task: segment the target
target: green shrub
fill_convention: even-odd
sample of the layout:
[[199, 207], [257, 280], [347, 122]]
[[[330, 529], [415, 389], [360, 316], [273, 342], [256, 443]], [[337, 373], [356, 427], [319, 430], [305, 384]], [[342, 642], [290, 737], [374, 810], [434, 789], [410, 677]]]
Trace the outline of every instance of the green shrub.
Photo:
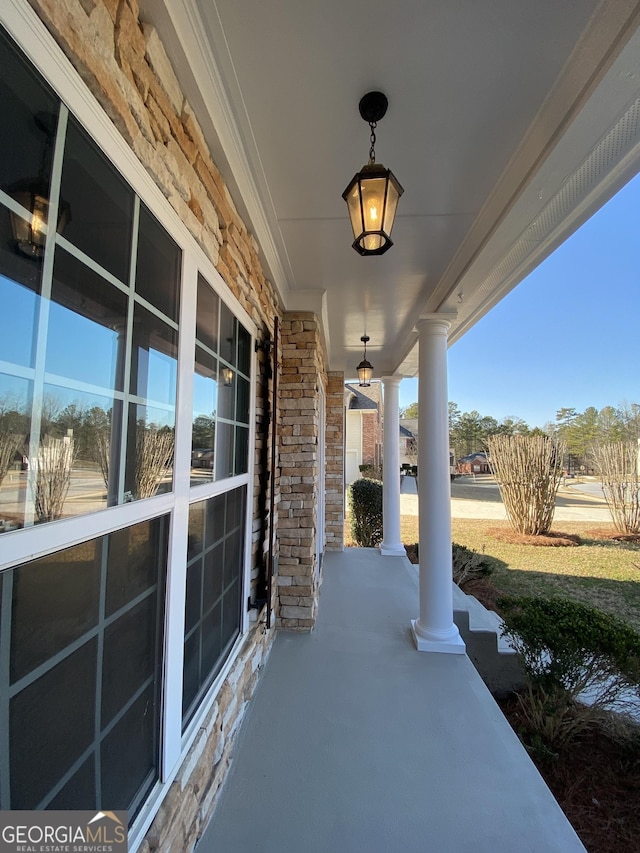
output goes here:
[[452, 545], [452, 557], [453, 581], [459, 586], [468, 581], [475, 578], [491, 574], [493, 569], [488, 559], [481, 553], [454, 542]]
[[566, 742], [606, 710], [624, 711], [631, 691], [637, 694], [640, 683], [640, 636], [624, 622], [595, 608], [569, 600], [519, 597], [499, 599], [498, 606], [505, 623], [502, 634], [507, 637], [520, 656], [530, 684], [523, 698], [523, 708], [532, 726], [549, 745]]
[[351, 520], [351, 535], [356, 544], [362, 547], [375, 547], [381, 543], [383, 538], [383, 486], [380, 481], [366, 478], [362, 478], [353, 482], [348, 488], [348, 497]]

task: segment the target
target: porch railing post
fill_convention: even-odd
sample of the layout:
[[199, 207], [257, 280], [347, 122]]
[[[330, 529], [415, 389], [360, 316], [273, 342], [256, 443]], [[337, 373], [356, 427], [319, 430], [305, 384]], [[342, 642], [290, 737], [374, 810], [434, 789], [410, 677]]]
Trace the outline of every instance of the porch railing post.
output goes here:
[[418, 425], [419, 555], [420, 607], [419, 619], [412, 621], [413, 634], [418, 650], [451, 653], [465, 653], [465, 645], [453, 620], [452, 559], [447, 380], [447, 335], [451, 324], [446, 315], [428, 315], [421, 318], [417, 325], [419, 336]]
[[387, 556], [405, 556], [406, 552], [401, 540], [400, 525], [400, 478], [399, 445], [399, 387], [402, 376], [382, 376], [384, 405], [383, 440], [383, 541], [380, 547], [381, 554]]

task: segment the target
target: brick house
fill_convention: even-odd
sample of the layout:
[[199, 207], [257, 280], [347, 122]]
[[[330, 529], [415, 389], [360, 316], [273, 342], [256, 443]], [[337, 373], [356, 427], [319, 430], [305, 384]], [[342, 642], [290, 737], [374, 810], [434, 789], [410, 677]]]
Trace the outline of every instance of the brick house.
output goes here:
[[361, 465], [373, 466], [374, 469], [381, 469], [383, 440], [383, 403], [381, 382], [373, 380], [369, 387], [361, 387], [356, 384], [345, 383], [345, 406], [346, 410], [345, 427], [345, 481], [347, 485], [359, 477]]
[[[460, 654], [465, 650], [452, 620], [445, 350], [636, 172], [640, 159], [637, 2], [547, 4], [543, 16], [525, 0], [509, 3], [508, 28], [469, 7], [467, 17], [436, 0], [419, 11], [413, 3], [369, 7], [371, 21], [351, 20], [348, 4], [283, 4], [190, 0], [6, 0], [1, 4], [0, 271], [0, 809], [127, 809], [131, 851], [191, 851], [210, 815], [231, 760], [231, 748], [278, 629], [308, 633], [318, 613], [323, 551], [344, 547], [345, 377], [353, 375], [363, 327], [367, 329], [388, 423], [397, 423], [400, 377], [419, 376], [421, 501], [420, 594], [411, 630], [419, 650]], [[393, 230], [396, 246], [383, 258], [361, 258], [353, 251], [341, 189], [366, 153], [370, 134], [356, 113], [364, 85], [388, 87], [392, 109], [378, 130], [381, 150], [406, 185], [406, 205]], [[399, 556], [399, 431], [383, 431], [385, 555]], [[360, 31], [383, 21], [417, 64], [400, 62], [381, 31], [378, 54]], [[381, 401], [362, 445], [379, 453]], [[434, 88], [431, 61], [444, 72]]]

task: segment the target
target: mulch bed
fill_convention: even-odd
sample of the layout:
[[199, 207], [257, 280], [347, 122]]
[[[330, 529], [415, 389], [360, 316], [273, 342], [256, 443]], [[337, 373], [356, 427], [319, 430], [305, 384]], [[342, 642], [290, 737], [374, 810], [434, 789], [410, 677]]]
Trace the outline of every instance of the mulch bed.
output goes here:
[[517, 697], [498, 702], [502, 711], [527, 748], [532, 759], [589, 853], [636, 853], [640, 848], [640, 736], [633, 741], [622, 742], [597, 729], [590, 730], [555, 754], [545, 754], [531, 747], [533, 739], [523, 720]]
[[640, 544], [640, 534], [623, 534], [610, 527], [608, 528], [596, 528], [588, 530], [588, 535], [595, 539], [610, 540]]

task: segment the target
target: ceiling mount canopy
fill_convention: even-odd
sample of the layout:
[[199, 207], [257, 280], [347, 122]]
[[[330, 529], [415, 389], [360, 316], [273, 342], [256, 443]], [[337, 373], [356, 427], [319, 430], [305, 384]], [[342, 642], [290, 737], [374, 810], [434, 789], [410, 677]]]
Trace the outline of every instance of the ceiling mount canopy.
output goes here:
[[370, 125], [370, 139], [369, 162], [355, 175], [342, 195], [347, 204], [354, 236], [353, 248], [361, 255], [382, 255], [394, 244], [390, 237], [396, 212], [398, 200], [404, 190], [390, 170], [375, 162], [376, 123], [385, 116], [389, 102], [382, 92], [372, 91], [363, 96], [359, 103], [360, 116]]

